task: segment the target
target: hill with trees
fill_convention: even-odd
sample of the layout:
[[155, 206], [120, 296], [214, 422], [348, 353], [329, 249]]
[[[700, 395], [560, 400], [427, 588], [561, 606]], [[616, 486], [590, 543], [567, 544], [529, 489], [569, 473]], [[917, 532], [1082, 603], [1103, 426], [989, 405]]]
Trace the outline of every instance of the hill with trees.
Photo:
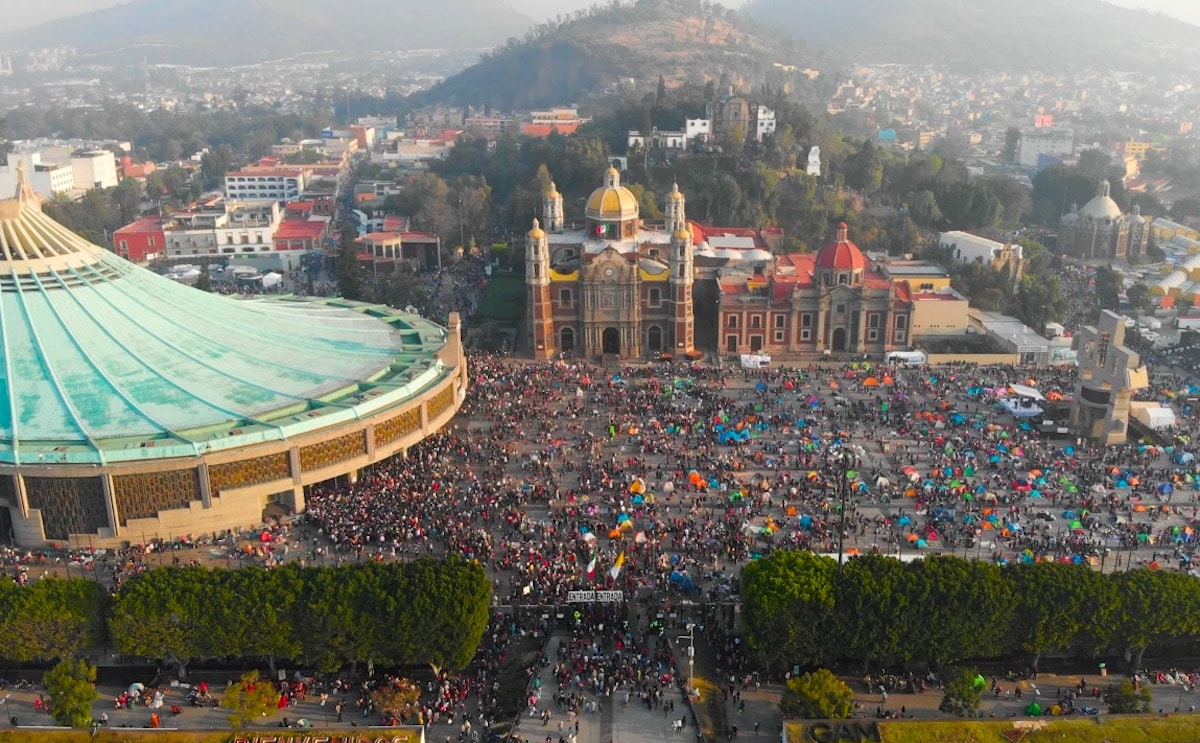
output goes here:
[[1002, 69], [1033, 69], [1048, 71], [1071, 66], [1152, 71], [1168, 65], [1172, 68], [1200, 66], [1200, 57], [1192, 40], [1198, 30], [1189, 24], [1145, 11], [1124, 9], [1098, 0], [977, 0], [967, 3], [956, 0], [910, 0], [901, 3], [876, 0], [844, 0], [835, 4], [816, 0], [751, 0], [742, 11], [746, 16], [840, 57], [843, 61], [861, 63], [939, 64], [963, 70]]
[[349, 15], [343, 7], [310, 0], [135, 0], [115, 7], [44, 23], [32, 28], [0, 33], [0, 47], [10, 49], [72, 46], [96, 60], [142, 60], [180, 64], [224, 66], [284, 58], [316, 51], [391, 51], [417, 49], [491, 47], [528, 28], [533, 21], [500, 0], [445, 0], [434, 4], [410, 0], [368, 0], [355, 4]]
[[708, 0], [637, 0], [633, 4], [611, 3], [559, 17], [533, 27], [522, 39], [513, 39], [484, 57], [477, 64], [448, 79], [418, 97], [421, 103], [439, 102], [483, 106], [504, 111], [566, 103], [599, 94], [625, 92], [661, 79], [671, 88], [687, 82], [702, 85], [709, 79], [723, 78], [743, 90], [767, 84], [777, 87], [794, 85], [801, 74], [794, 69], [810, 57], [797, 41], [765, 30], [736, 13]]

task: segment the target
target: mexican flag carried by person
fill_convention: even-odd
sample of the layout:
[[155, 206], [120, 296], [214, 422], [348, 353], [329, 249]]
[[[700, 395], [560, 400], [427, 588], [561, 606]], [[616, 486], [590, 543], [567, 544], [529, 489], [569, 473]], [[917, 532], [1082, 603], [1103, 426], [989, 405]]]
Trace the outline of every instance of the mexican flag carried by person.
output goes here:
[[594, 580], [596, 567], [597, 565], [598, 551], [594, 551], [590, 561], [587, 565], [586, 572], [588, 580]]

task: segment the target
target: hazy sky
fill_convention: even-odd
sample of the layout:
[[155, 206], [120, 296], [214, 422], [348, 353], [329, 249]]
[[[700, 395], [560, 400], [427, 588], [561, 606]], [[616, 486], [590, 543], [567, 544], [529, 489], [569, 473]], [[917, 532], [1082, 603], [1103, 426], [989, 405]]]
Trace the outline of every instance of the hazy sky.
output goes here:
[[[120, 4], [123, 0], [55, 0], [51, 2], [37, 2], [19, 0], [4, 4], [17, 6], [4, 9], [9, 29], [17, 29], [54, 19]], [[1195, 0], [1109, 0], [1114, 4], [1126, 7], [1139, 8], [1162, 12], [1200, 26], [1200, 3]], [[555, 14], [590, 5], [597, 0], [507, 0], [510, 5], [540, 20]], [[745, 0], [722, 0], [722, 4], [728, 7], [739, 7]]]

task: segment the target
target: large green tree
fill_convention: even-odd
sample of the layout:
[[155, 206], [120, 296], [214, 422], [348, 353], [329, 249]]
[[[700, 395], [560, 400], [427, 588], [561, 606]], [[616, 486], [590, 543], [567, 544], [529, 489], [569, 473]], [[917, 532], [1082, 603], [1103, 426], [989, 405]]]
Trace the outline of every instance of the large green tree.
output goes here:
[[0, 585], [0, 636], [5, 639], [0, 645], [0, 655], [16, 662], [44, 662], [69, 657], [90, 646], [96, 645], [105, 636], [103, 619], [106, 598], [104, 588], [96, 582], [80, 579], [47, 578], [24, 586], [16, 586], [10, 582]]
[[279, 695], [269, 680], [262, 679], [257, 671], [250, 671], [243, 674], [239, 680], [230, 686], [220, 700], [220, 706], [230, 712], [227, 718], [232, 728], [239, 729], [256, 724], [261, 724], [261, 720], [275, 712]]
[[820, 719], [843, 719], [849, 717], [854, 707], [853, 692], [846, 682], [827, 669], [822, 668], [812, 672], [790, 678], [785, 685], [780, 704], [781, 712], [785, 718]]
[[190, 659], [207, 657], [207, 642], [204, 635], [207, 616], [218, 607], [206, 603], [207, 571], [200, 568], [152, 570], [126, 582], [116, 594], [109, 618], [111, 636], [118, 650], [124, 654], [137, 657], [161, 659], [177, 665], [182, 679], [186, 676], [186, 665]]
[[1033, 655], [1032, 667], [1036, 670], [1044, 653], [1077, 645], [1088, 651], [1104, 647], [1108, 639], [1113, 611], [1117, 603], [1115, 586], [1105, 575], [1085, 566], [1045, 562], [1028, 565], [1012, 565], [1003, 569], [1004, 578], [1013, 585], [1013, 595], [1018, 603], [1014, 613], [1008, 647]]
[[95, 687], [96, 675], [96, 668], [83, 659], [69, 658], [61, 661], [43, 675], [43, 682], [48, 692], [53, 717], [58, 724], [75, 728], [86, 728], [92, 721], [92, 706], [98, 697], [98, 692]]
[[939, 711], [960, 717], [972, 716], [979, 706], [984, 685], [977, 670], [969, 668], [959, 668], [951, 671], [945, 685], [943, 698], [939, 705]]
[[910, 610], [913, 614], [909, 639], [930, 662], [946, 664], [966, 659], [999, 655], [1015, 610], [1011, 585], [1002, 579], [998, 567], [989, 563], [950, 556], [929, 556], [922, 560], [906, 564], [912, 572], [913, 589], [910, 600]]
[[1097, 305], [1102, 309], [1117, 310], [1121, 301], [1119, 297], [1123, 287], [1122, 274], [1111, 267], [1100, 266], [1096, 269], [1095, 282], [1095, 293]]
[[353, 224], [348, 221], [341, 226], [335, 262], [336, 274], [338, 289], [342, 297], [349, 300], [362, 300], [366, 298], [362, 264], [358, 259], [357, 233]]
[[741, 597], [748, 644], [752, 655], [766, 667], [778, 669], [798, 663], [819, 663], [828, 661], [833, 649], [829, 640], [836, 627], [835, 585], [837, 580], [837, 566], [834, 560], [804, 551], [789, 550], [777, 552], [766, 558], [754, 561], [743, 568]]
[[1113, 642], [1127, 655], [1130, 671], [1141, 670], [1143, 652], [1152, 642], [1200, 636], [1200, 580], [1185, 573], [1137, 569], [1111, 575], [1111, 579], [1115, 585], [1117, 600], [1112, 620]]
[[911, 642], [914, 621], [919, 621], [920, 607], [911, 606], [915, 590], [914, 575], [901, 561], [882, 555], [865, 555], [849, 561], [844, 567], [841, 583], [842, 589], [837, 601], [838, 619], [836, 626], [841, 657], [861, 662], [864, 666], [874, 661], [888, 667], [908, 660], [916, 648]]

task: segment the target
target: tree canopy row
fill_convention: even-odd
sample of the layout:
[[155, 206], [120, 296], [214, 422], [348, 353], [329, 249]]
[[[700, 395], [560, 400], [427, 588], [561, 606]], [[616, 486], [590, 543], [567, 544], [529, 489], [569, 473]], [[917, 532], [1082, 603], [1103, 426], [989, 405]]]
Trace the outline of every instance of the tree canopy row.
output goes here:
[[1200, 579], [1182, 573], [1141, 569], [1104, 575], [1086, 566], [1057, 563], [1015, 564], [1004, 566], [943, 555], [906, 563], [886, 556], [866, 555], [846, 561], [840, 573], [835, 559], [799, 551], [780, 551], [743, 569], [741, 594], [748, 645], [757, 662], [779, 670], [796, 664], [829, 666], [837, 662], [890, 665], [916, 661], [941, 666], [968, 660], [1030, 656], [1035, 669], [1042, 654], [1069, 650], [1090, 655], [1108, 650], [1126, 653], [1132, 668], [1140, 667], [1142, 653], [1152, 644], [1200, 639]]
[[362, 564], [334, 568], [302, 567], [292, 563], [271, 570], [256, 567], [234, 570], [195, 567], [154, 569], [126, 581], [110, 599], [101, 585], [85, 580], [46, 579], [24, 586], [0, 585], [0, 631], [7, 640], [0, 646], [0, 656], [20, 663], [70, 657], [109, 638], [119, 653], [169, 662], [184, 670], [189, 661], [234, 658], [286, 659], [323, 670], [334, 670], [348, 663], [368, 662], [388, 666], [423, 664], [458, 669], [466, 666], [474, 655], [487, 624], [492, 587], [481, 566], [459, 559], [439, 561], [425, 559], [410, 563]]

